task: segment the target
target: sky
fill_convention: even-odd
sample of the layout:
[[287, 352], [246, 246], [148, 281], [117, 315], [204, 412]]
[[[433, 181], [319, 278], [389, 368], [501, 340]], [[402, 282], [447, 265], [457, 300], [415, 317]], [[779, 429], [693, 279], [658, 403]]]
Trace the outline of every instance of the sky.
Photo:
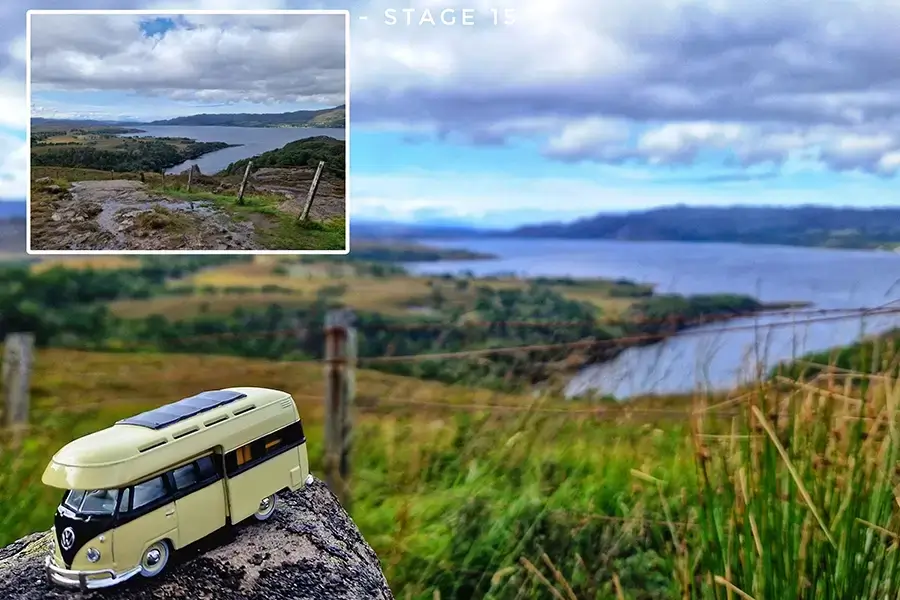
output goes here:
[[284, 112], [335, 107], [346, 102], [345, 16], [341, 15], [178, 15], [90, 14], [32, 14], [31, 55], [31, 113], [33, 117], [148, 121], [207, 112]]
[[[259, 0], [254, 8], [351, 10], [351, 117], [350, 204], [352, 217], [403, 220], [439, 218], [498, 226], [545, 220], [566, 220], [600, 212], [644, 209], [660, 205], [818, 204], [862, 207], [900, 205], [900, 114], [900, 35], [900, 4], [892, 0], [729, 0], [554, 0], [469, 1], [474, 12], [465, 24], [458, 4], [455, 23], [440, 24], [439, 11], [454, 6], [434, 0], [373, 0], [308, 2]], [[34, 8], [236, 9], [247, 4], [229, 0], [171, 0], [161, 3], [122, 0], [50, 1], [5, 0], [0, 7], [0, 198], [21, 198], [25, 192], [25, 9]], [[198, 95], [173, 80], [191, 81], [200, 68], [177, 53], [151, 62], [167, 102], [220, 103], [243, 107], [281, 92], [307, 103], [301, 71], [270, 74], [301, 62], [270, 30], [253, 34], [245, 27], [241, 42], [210, 29], [204, 41], [185, 42], [192, 59], [201, 60], [215, 46], [217, 64], [232, 64], [228, 53], [257, 55], [255, 65], [271, 73], [243, 97], [221, 82]], [[45, 48], [47, 86], [59, 85], [74, 73], [87, 74], [96, 82], [112, 75], [61, 49], [80, 40], [99, 51], [121, 81], [148, 71], [141, 48], [152, 46], [153, 37], [119, 37], [117, 29], [88, 35], [79, 28], [54, 28]], [[51, 109], [65, 98], [47, 89], [38, 105]], [[84, 93], [78, 102], [84, 107], [95, 106], [97, 92]], [[131, 104], [126, 112], [152, 111], [154, 106]], [[384, 17], [388, 9], [397, 9], [395, 23]], [[413, 8], [409, 22], [399, 9]], [[428, 23], [426, 9], [439, 23]]]

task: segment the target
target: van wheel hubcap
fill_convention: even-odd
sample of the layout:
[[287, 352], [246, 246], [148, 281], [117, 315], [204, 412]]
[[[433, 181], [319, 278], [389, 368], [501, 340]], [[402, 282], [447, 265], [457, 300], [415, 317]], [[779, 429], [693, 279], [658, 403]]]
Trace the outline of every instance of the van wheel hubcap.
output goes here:
[[146, 550], [141, 563], [141, 572], [144, 577], [154, 577], [160, 573], [165, 569], [169, 556], [169, 547], [165, 540], [154, 544]]
[[156, 566], [159, 562], [161, 558], [161, 552], [157, 549], [152, 549], [147, 553], [146, 564], [151, 567]]
[[258, 506], [258, 509], [254, 516], [258, 520], [263, 521], [268, 519], [275, 513], [277, 496], [273, 495], [261, 500]]

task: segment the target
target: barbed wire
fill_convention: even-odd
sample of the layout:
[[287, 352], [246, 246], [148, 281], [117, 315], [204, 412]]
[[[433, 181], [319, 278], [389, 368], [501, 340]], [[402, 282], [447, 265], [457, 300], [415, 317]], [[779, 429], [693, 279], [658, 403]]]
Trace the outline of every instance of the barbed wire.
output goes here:
[[[583, 340], [550, 344], [539, 344], [488, 348], [439, 353], [425, 353], [391, 356], [369, 357], [360, 357], [358, 361], [368, 363], [459, 358], [497, 354], [541, 351], [571, 348], [591, 348], [607, 346], [634, 345], [649, 342], [660, 341], [674, 337], [705, 335], [710, 333], [704, 330], [687, 328], [676, 332], [666, 332], [619, 337], [597, 340]], [[783, 327], [793, 327], [845, 320], [859, 316], [857, 314], [805, 319], [800, 321], [794, 320], [772, 323], [754, 324], [726, 327], [716, 330], [716, 334], [750, 331], [758, 331], [762, 329], [775, 329]], [[866, 316], [900, 314], [900, 308], [885, 308], [876, 311], [867, 309]]]
[[[900, 314], [900, 306], [893, 306], [894, 302], [878, 307], [822, 308], [799, 312], [784, 310], [747, 313], [723, 313], [682, 320], [665, 319], [627, 322], [634, 325], [661, 324], [679, 324], [679, 329], [660, 332], [591, 340], [582, 340], [549, 344], [520, 345], [457, 351], [445, 353], [425, 353], [360, 357], [358, 361], [373, 362], [440, 359], [508, 353], [542, 351], [559, 349], [627, 345], [659, 341], [677, 336], [704, 335], [710, 332], [698, 328], [716, 322], [726, 322], [734, 319], [781, 315], [789, 317], [819, 314], [823, 316], [800, 319], [792, 319], [770, 323], [756, 323], [726, 327], [715, 330], [717, 334], [785, 327], [800, 327], [805, 325], [854, 319], [868, 317]], [[171, 342], [213, 341], [240, 338], [253, 338], [284, 337], [308, 330], [307, 326], [296, 326], [291, 328], [266, 331], [227, 331], [176, 337]], [[531, 327], [609, 325], [603, 322], [557, 321], [486, 321], [476, 323], [475, 327], [500, 326]], [[465, 329], [466, 325], [440, 324], [374, 324], [363, 327], [363, 332], [415, 330], [421, 328]], [[138, 342], [119, 349], [146, 348], [148, 343]], [[317, 362], [322, 359], [310, 359], [291, 362]]]
[[613, 319], [579, 320], [505, 320], [483, 321], [474, 320], [457, 323], [433, 322], [415, 323], [367, 324], [357, 327], [361, 330], [371, 329], [379, 331], [410, 331], [436, 329], [460, 329], [458, 330], [498, 327], [519, 328], [536, 327], [592, 327], [634, 325], [661, 325], [679, 323], [689, 326], [699, 326], [716, 322], [745, 318], [782, 316], [826, 315], [849, 314], [856, 316], [865, 316], [889, 308], [888, 304], [871, 307], [820, 308], [777, 308], [749, 311], [725, 311], [681, 320], [676, 314], [658, 318]]

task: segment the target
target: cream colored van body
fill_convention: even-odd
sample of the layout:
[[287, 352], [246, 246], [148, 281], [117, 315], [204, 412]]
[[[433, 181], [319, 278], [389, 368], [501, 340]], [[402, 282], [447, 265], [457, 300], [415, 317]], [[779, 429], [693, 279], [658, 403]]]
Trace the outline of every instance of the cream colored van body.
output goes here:
[[262, 388], [241, 387], [205, 392], [119, 422], [112, 426], [69, 443], [55, 454], [41, 478], [46, 485], [66, 490], [57, 512], [53, 529], [55, 540], [53, 554], [45, 559], [49, 578], [60, 585], [91, 589], [112, 586], [139, 574], [150, 578], [163, 572], [171, 552], [191, 544], [225, 526], [254, 516], [263, 521], [274, 513], [277, 493], [302, 488], [309, 474], [306, 440], [293, 397], [285, 392]]

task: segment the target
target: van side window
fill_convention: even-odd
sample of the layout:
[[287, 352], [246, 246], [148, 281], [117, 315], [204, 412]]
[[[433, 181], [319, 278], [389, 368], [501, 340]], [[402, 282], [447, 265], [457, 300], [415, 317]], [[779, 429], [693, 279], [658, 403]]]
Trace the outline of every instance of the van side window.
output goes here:
[[148, 505], [165, 497], [168, 492], [163, 477], [160, 476], [139, 484], [135, 485], [133, 489], [133, 509], [136, 510]]
[[302, 423], [297, 421], [241, 447], [227, 453], [224, 458], [225, 473], [229, 476], [235, 474], [285, 451], [298, 446], [306, 441]]
[[218, 471], [212, 457], [210, 456], [206, 456], [199, 459], [196, 463], [199, 470], [199, 481], [205, 482], [214, 478], [218, 475]]
[[194, 463], [190, 463], [188, 464], [173, 470], [173, 479], [177, 490], [181, 491], [190, 487], [198, 482], [197, 473]]
[[130, 509], [131, 496], [132, 488], [126, 488], [122, 493], [119, 508], [119, 514], [127, 513]]

